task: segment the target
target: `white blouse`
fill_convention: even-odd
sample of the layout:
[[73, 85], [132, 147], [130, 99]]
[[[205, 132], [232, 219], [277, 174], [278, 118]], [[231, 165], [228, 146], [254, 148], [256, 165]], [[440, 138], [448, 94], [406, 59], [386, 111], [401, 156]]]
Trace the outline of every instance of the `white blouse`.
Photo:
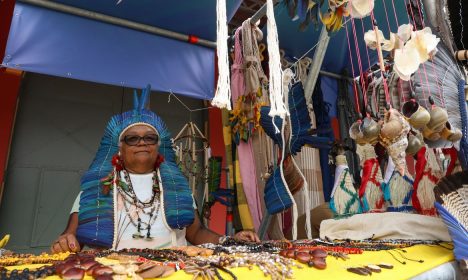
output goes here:
[[[185, 228], [181, 230], [167, 228], [163, 215], [162, 206], [155, 208], [160, 209], [152, 215], [158, 215], [151, 227], [150, 231], [151, 241], [145, 238], [147, 234], [146, 225], [141, 225], [140, 233], [144, 238], [132, 238], [133, 234], [137, 233], [137, 227], [131, 223], [130, 219], [127, 214], [122, 196], [118, 192], [117, 197], [117, 212], [115, 224], [117, 231], [115, 244], [117, 250], [128, 248], [150, 248], [154, 249], [175, 246], [186, 246], [187, 244], [185, 237], [186, 232]], [[153, 173], [145, 174], [134, 174], [128, 173], [136, 196], [141, 202], [146, 202], [150, 200], [152, 195], [153, 177]], [[79, 212], [79, 204], [81, 193], [80, 191], [73, 205], [71, 213]], [[132, 205], [127, 205], [128, 210], [136, 222], [136, 207]], [[148, 222], [149, 216], [144, 214], [139, 216], [143, 222]], [[172, 244], [173, 233], [175, 234], [176, 244]], [[120, 177], [123, 178], [122, 172]], [[196, 208], [195, 202], [193, 207]]]

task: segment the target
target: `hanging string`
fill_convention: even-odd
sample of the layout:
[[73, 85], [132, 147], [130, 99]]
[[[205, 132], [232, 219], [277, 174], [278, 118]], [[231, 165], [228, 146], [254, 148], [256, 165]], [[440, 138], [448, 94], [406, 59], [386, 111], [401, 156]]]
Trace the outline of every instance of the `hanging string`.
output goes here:
[[[349, 37], [348, 30], [348, 24], [345, 24], [346, 34], [348, 45], [349, 55], [353, 76], [355, 75], [354, 68], [353, 60], [352, 55]], [[360, 119], [361, 117], [360, 105], [359, 103], [358, 92], [355, 79], [353, 79], [354, 93], [356, 106], [358, 115]]]
[[[441, 89], [438, 81], [437, 78], [438, 77], [435, 71], [435, 66], [431, 56], [431, 58], [429, 60], [431, 61], [434, 77], [436, 77], [436, 83], [438, 92], [441, 102], [442, 106], [445, 107], [445, 101], [443, 97]], [[419, 0], [417, 0], [417, 4], [419, 15], [422, 21], [423, 28], [425, 28], [425, 26], [424, 19], [422, 14], [422, 10], [420, 7], [420, 5]], [[424, 70], [426, 72], [425, 64], [423, 64]], [[427, 74], [426, 76], [426, 81], [427, 79]], [[462, 35], [463, 37], [463, 32]], [[428, 85], [429, 87], [429, 84]]]
[[390, 26], [389, 19], [387, 12], [386, 3], [385, 5], [385, 0], [382, 0], [384, 6], [385, 16], [386, 14], [386, 19], [388, 27], [388, 29], [389, 35], [391, 32], [391, 30]]
[[[421, 88], [424, 101], [425, 100], [427, 99], [426, 97], [425, 90], [423, 85], [423, 81], [421, 75], [421, 74], [418, 70], [418, 76], [421, 84]], [[411, 23], [410, 15], [409, 14], [407, 10], [406, 12], [408, 19], [408, 23], [412, 24]], [[415, 24], [417, 23], [414, 20], [414, 16], [413, 18], [413, 28], [416, 28]], [[413, 87], [411, 79], [410, 80], [411, 92], [414, 87]], [[408, 5], [406, 0], [404, 0], [406, 9], [408, 8]], [[410, 7], [411, 13], [412, 11]], [[393, 1], [395, 0], [391, 0]], [[412, 0], [408, 0], [410, 1]]]
[[460, 42], [464, 50], [466, 49], [464, 45], [463, 39], [464, 29], [463, 20], [462, 22], [463, 17], [462, 13], [463, 9], [462, 2], [464, 1], [460, 0], [459, 1], [460, 6], [459, 13], [459, 20], [461, 28], [461, 33]]
[[[381, 65], [380, 67], [381, 73], [383, 79], [383, 83], [385, 95], [387, 103], [388, 104], [391, 106], [389, 94], [388, 86], [384, 70], [385, 70], [385, 65]], [[375, 32], [375, 22], [376, 24], [374, 13], [374, 9], [372, 9], [371, 12], [371, 18], [372, 28]], [[378, 55], [380, 56], [382, 55], [380, 45], [380, 43], [378, 39], [378, 35], [376, 31], [376, 37], [378, 42], [377, 47]], [[371, 0], [369, 0], [369, 4], [371, 7]], [[383, 64], [383, 60], [382, 58], [382, 62]]]
[[[425, 77], [427, 90], [428, 92], [428, 96], [430, 96], [431, 95], [430, 90], [429, 84], [428, 80], [427, 75], [425, 64], [425, 63], [422, 64], [423, 68], [423, 72]], [[410, 9], [413, 20], [414, 24], [415, 23], [413, 27], [417, 31], [416, 21], [415, 18], [413, 10], [411, 7], [411, 0], [409, 0], [410, 5]], [[420, 18], [424, 29], [424, 19], [421, 17]], [[418, 4], [419, 7], [419, 0], [416, 0]], [[421, 87], [423, 87], [423, 84], [421, 84]], [[442, 103], [442, 100], [441, 101]]]
[[[406, 98], [404, 94], [403, 95], [402, 83], [401, 79], [398, 79], [398, 85], [400, 89], [401, 99], [403, 99], [403, 103], [406, 102]], [[392, 0], [392, 4], [394, 16], [397, 28], [400, 26], [399, 23], [395, 7], [394, 0]], [[401, 42], [402, 42], [398, 35], [397, 38], [399, 40], [400, 44], [399, 43], [400, 47], [402, 45]], [[384, 2], [385, 4], [385, 0], [381, 0]]]
[[211, 106], [199, 108], [193, 109], [190, 108], [171, 91], [173, 90], [169, 90], [170, 93], [168, 97], [168, 103], [172, 102], [171, 101], [171, 98], [172, 96], [176, 98], [176, 99], [185, 109], [191, 113], [194, 112], [200, 111], [207, 110], [211, 108], [216, 108], [212, 106]]
[[[371, 75], [371, 77], [373, 76], [373, 72], [371, 70], [370, 58], [368, 50], [368, 47], [365, 43], [365, 48], [367, 57], [368, 65], [368, 70]], [[368, 86], [367, 86], [364, 92], [364, 103], [367, 117], [368, 115], [369, 117], [369, 112], [367, 112], [368, 97], [367, 94], [368, 90]], [[360, 19], [361, 22], [362, 34], [365, 34], [364, 24], [363, 23], [363, 19]], [[368, 81], [364, 81], [365, 84]]]

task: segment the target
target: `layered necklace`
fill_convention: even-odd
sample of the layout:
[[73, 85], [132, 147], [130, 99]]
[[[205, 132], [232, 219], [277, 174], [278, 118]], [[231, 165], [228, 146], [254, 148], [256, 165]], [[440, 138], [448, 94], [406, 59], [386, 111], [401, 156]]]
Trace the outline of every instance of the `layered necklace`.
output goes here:
[[[127, 217], [129, 218], [131, 224], [137, 228], [137, 232], [131, 236], [135, 239], [145, 238], [146, 240], [152, 240], [151, 233], [151, 227], [155, 222], [158, 216], [159, 210], [161, 205], [160, 200], [160, 187], [161, 183], [156, 171], [153, 171], [153, 175], [152, 179], [153, 183], [152, 188], [152, 195], [149, 201], [140, 201], [136, 195], [129, 175], [126, 170], [122, 170], [123, 178], [117, 178], [118, 185], [117, 190], [123, 199], [123, 203]], [[136, 219], [130, 210], [131, 206], [135, 206]], [[142, 231], [146, 231], [146, 238], [142, 233]], [[116, 173], [120, 176], [119, 172]]]

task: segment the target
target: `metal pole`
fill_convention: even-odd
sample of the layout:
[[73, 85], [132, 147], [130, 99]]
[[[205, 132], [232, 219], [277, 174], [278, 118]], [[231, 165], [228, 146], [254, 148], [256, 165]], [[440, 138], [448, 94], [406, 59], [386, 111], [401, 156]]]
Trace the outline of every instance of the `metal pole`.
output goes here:
[[314, 53], [314, 55], [307, 79], [305, 83], [304, 91], [307, 104], [309, 103], [319, 74], [321, 65], [322, 65], [323, 61], [329, 42], [330, 38], [327, 31], [325, 26], [323, 24], [321, 31], [320, 36], [318, 40], [319, 43]]
[[175, 32], [168, 30], [152, 26], [131, 21], [91, 11], [70, 6], [46, 0], [17, 0], [21, 2], [37, 6], [53, 10], [78, 16], [111, 24], [132, 29], [166, 37], [186, 42], [193, 39], [193, 44], [195, 44], [211, 48], [216, 48], [216, 42], [209, 41], [204, 39], [197, 38], [193, 36]]

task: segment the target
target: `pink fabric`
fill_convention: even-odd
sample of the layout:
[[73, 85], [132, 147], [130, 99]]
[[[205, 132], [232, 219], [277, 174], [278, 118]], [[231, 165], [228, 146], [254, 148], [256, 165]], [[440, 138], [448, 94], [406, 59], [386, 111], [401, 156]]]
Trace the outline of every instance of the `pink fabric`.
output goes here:
[[259, 189], [257, 185], [257, 177], [253, 154], [252, 145], [252, 140], [253, 139], [249, 138], [248, 142], [241, 141], [237, 148], [239, 159], [240, 170], [241, 174], [244, 191], [255, 228], [258, 231], [262, 218], [262, 212], [260, 198]]
[[[254, 225], [255, 229], [258, 230], [262, 219], [262, 213], [260, 197], [258, 192], [257, 177], [252, 146], [252, 141], [251, 138], [247, 142], [241, 141], [237, 148], [239, 159], [240, 170], [244, 192], [246, 196], [247, 201]], [[240, 34], [241, 28], [237, 28], [235, 35], [235, 49], [234, 56], [235, 54], [234, 62], [231, 68], [231, 92], [233, 105], [235, 104], [240, 96], [245, 94], [246, 90], [245, 89], [244, 70], [242, 52], [242, 47], [240, 41]]]
[[242, 47], [240, 43], [240, 32], [241, 28], [238, 28], [235, 33], [235, 53], [234, 51], [235, 56], [233, 65], [231, 67], [231, 89], [232, 101], [234, 105], [238, 98], [245, 93], [244, 72], [243, 66]]

